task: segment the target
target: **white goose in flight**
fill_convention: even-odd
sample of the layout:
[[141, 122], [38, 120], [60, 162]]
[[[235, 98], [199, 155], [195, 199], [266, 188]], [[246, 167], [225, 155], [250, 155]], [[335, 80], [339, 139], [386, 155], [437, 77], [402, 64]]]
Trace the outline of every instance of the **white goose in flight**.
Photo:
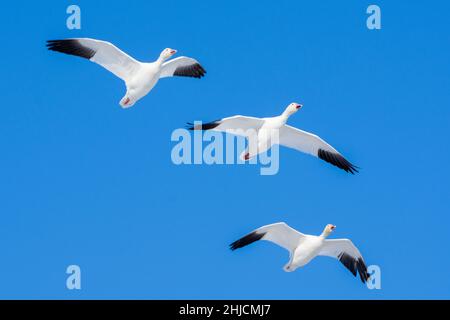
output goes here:
[[[260, 153], [269, 149], [275, 144], [279, 144], [315, 156], [352, 174], [358, 172], [358, 168], [345, 159], [337, 150], [316, 135], [301, 130], [288, 125], [286, 123], [289, 117], [300, 109], [303, 105], [296, 103], [290, 103], [281, 115], [274, 117], [264, 118], [260, 118], [238, 115], [207, 123], [201, 124], [196, 124], [188, 123], [188, 130], [212, 130], [225, 132], [246, 137], [248, 141], [247, 149], [240, 156], [242, 160], [248, 160]], [[278, 135], [272, 133], [277, 131]]]
[[100, 65], [124, 81], [127, 89], [125, 96], [121, 99], [120, 104], [123, 108], [128, 108], [132, 106], [139, 100], [150, 92], [160, 78], [179, 76], [202, 78], [206, 72], [197, 60], [187, 57], [180, 57], [167, 61], [166, 60], [173, 56], [177, 51], [169, 48], [164, 49], [156, 61], [149, 63], [140, 62], [125, 53], [111, 43], [99, 40], [87, 38], [74, 38], [62, 40], [53, 40], [47, 41], [47, 46], [49, 50], [77, 56], [85, 58]]
[[291, 272], [307, 264], [317, 256], [326, 256], [338, 259], [355, 277], [359, 272], [360, 279], [364, 284], [370, 277], [367, 272], [367, 268], [362, 256], [359, 251], [349, 239], [326, 239], [336, 227], [330, 224], [327, 225], [321, 235], [317, 236], [303, 234], [292, 228], [283, 222], [279, 222], [261, 227], [231, 244], [230, 248], [234, 250], [241, 248], [259, 240], [266, 240], [274, 243], [288, 250], [290, 254], [290, 260], [284, 267], [284, 271]]

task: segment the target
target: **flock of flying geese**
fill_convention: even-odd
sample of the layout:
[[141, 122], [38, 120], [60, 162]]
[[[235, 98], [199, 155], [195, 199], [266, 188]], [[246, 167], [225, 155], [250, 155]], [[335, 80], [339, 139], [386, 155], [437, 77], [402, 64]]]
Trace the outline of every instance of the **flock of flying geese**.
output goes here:
[[[124, 81], [126, 88], [125, 96], [119, 101], [122, 108], [129, 108], [149, 93], [161, 78], [180, 76], [185, 77], [201, 78], [207, 73], [198, 61], [192, 58], [182, 56], [174, 59], [170, 59], [178, 51], [168, 48], [164, 49], [154, 62], [140, 62], [127, 54], [109, 42], [87, 38], [73, 38], [62, 40], [53, 40], [47, 41], [47, 49], [54, 51], [85, 58], [100, 65]], [[358, 168], [345, 159], [338, 151], [318, 136], [299, 129], [286, 124], [289, 117], [298, 111], [303, 105], [296, 103], [292, 103], [279, 115], [274, 117], [262, 118], [238, 115], [225, 118], [213, 122], [196, 125], [189, 124], [189, 130], [212, 130], [231, 133], [245, 136], [248, 142], [247, 148], [241, 155], [241, 159], [248, 160], [269, 149], [275, 143], [315, 156], [351, 174], [358, 172]], [[361, 280], [364, 284], [369, 278], [366, 265], [361, 254], [354, 244], [349, 239], [326, 239], [336, 227], [329, 223], [319, 236], [304, 234], [281, 222], [264, 226], [257, 229], [231, 244], [230, 248], [234, 250], [248, 245], [259, 240], [268, 240], [289, 251], [290, 257], [289, 262], [282, 268], [287, 272], [291, 272], [307, 264], [317, 256], [326, 256], [338, 259], [355, 277], [358, 273]], [[275, 130], [279, 133], [278, 141], [273, 141], [270, 134]]]

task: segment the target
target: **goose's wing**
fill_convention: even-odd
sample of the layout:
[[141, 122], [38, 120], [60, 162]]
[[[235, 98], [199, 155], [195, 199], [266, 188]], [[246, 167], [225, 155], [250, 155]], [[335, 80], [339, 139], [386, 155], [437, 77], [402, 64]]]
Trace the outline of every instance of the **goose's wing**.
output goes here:
[[259, 240], [266, 240], [274, 243], [286, 249], [291, 253], [294, 251], [305, 236], [305, 235], [287, 225], [287, 224], [283, 222], [279, 222], [261, 227], [257, 229], [238, 240], [230, 244], [230, 249], [235, 250], [241, 248]]
[[140, 67], [140, 62], [131, 57], [109, 42], [87, 38], [71, 38], [73, 39], [55, 40], [51, 40], [47, 41], [47, 48], [50, 50], [80, 57], [85, 58], [100, 65], [118, 77], [125, 81], [129, 80]]
[[180, 76], [189, 77], [199, 78], [203, 77], [206, 73], [205, 69], [201, 65], [198, 61], [192, 58], [182, 56], [168, 61], [163, 63], [160, 75], [160, 78], [176, 76]]
[[246, 137], [253, 136], [256, 132], [264, 124], [264, 120], [260, 118], [244, 116], [240, 115], [229, 117], [207, 123], [197, 124], [188, 123], [188, 130], [211, 130], [225, 132], [237, 135]]
[[358, 171], [358, 168], [345, 159], [338, 151], [318, 136], [296, 128], [292, 127], [288, 125], [284, 125], [280, 130], [279, 139], [280, 144], [317, 157], [345, 171], [353, 174]]
[[365, 263], [361, 254], [355, 245], [348, 239], [329, 239], [331, 240], [326, 240], [321, 250], [318, 255], [323, 256], [327, 256], [332, 257], [338, 259], [355, 277], [359, 272], [360, 280], [364, 283], [369, 279], [369, 275], [367, 272], [367, 267]]

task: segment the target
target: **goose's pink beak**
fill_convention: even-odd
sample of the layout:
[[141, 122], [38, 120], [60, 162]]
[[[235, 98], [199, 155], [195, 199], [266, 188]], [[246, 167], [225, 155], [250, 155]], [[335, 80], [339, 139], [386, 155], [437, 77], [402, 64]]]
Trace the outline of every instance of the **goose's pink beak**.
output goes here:
[[304, 106], [301, 104], [297, 104], [296, 107], [297, 110], [301, 108], [302, 107]]
[[178, 52], [176, 51], [178, 50], [171, 50], [171, 52], [170, 52], [172, 55]]

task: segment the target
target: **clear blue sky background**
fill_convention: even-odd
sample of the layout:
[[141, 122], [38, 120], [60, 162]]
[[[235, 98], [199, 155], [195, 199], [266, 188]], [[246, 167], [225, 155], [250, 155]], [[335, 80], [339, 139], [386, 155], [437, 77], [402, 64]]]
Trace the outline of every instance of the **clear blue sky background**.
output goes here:
[[[0, 298], [236, 298], [301, 299], [308, 298], [450, 298], [449, 207], [450, 152], [448, 146], [450, 112], [449, 105], [450, 46], [448, 16], [450, 9], [449, 1], [375, 1], [382, 8], [382, 31], [371, 31], [366, 28], [366, 7], [373, 1], [224, 1], [76, 1], [82, 10], [82, 30], [71, 31], [66, 28], [66, 11], [69, 1], [2, 4], [2, 78], [2, 103], [0, 118], [0, 262]], [[304, 108], [290, 119], [290, 124], [319, 134], [363, 169], [354, 177], [321, 161], [286, 148], [281, 149], [280, 173], [274, 176], [260, 176], [258, 166], [175, 166], [171, 161], [171, 132], [191, 120], [211, 120], [235, 114], [262, 116], [278, 115], [292, 101], [303, 102]], [[68, 37], [90, 37], [109, 40], [138, 59], [152, 62], [164, 47], [178, 48], [179, 54], [197, 57], [208, 71], [202, 80], [181, 78], [162, 80], [150, 94], [128, 111], [117, 105], [125, 90], [121, 81], [103, 69], [82, 59], [46, 51], [45, 40]], [[378, 264], [382, 270], [382, 290], [369, 290], [336, 261], [322, 257], [292, 274], [281, 271], [289, 256], [284, 250], [265, 242], [232, 253], [227, 245], [258, 226], [282, 220], [306, 233], [319, 234], [327, 222], [339, 226], [332, 237], [349, 237], [358, 245], [368, 264]], [[82, 268], [82, 291], [66, 290], [66, 269], [72, 263]]]

